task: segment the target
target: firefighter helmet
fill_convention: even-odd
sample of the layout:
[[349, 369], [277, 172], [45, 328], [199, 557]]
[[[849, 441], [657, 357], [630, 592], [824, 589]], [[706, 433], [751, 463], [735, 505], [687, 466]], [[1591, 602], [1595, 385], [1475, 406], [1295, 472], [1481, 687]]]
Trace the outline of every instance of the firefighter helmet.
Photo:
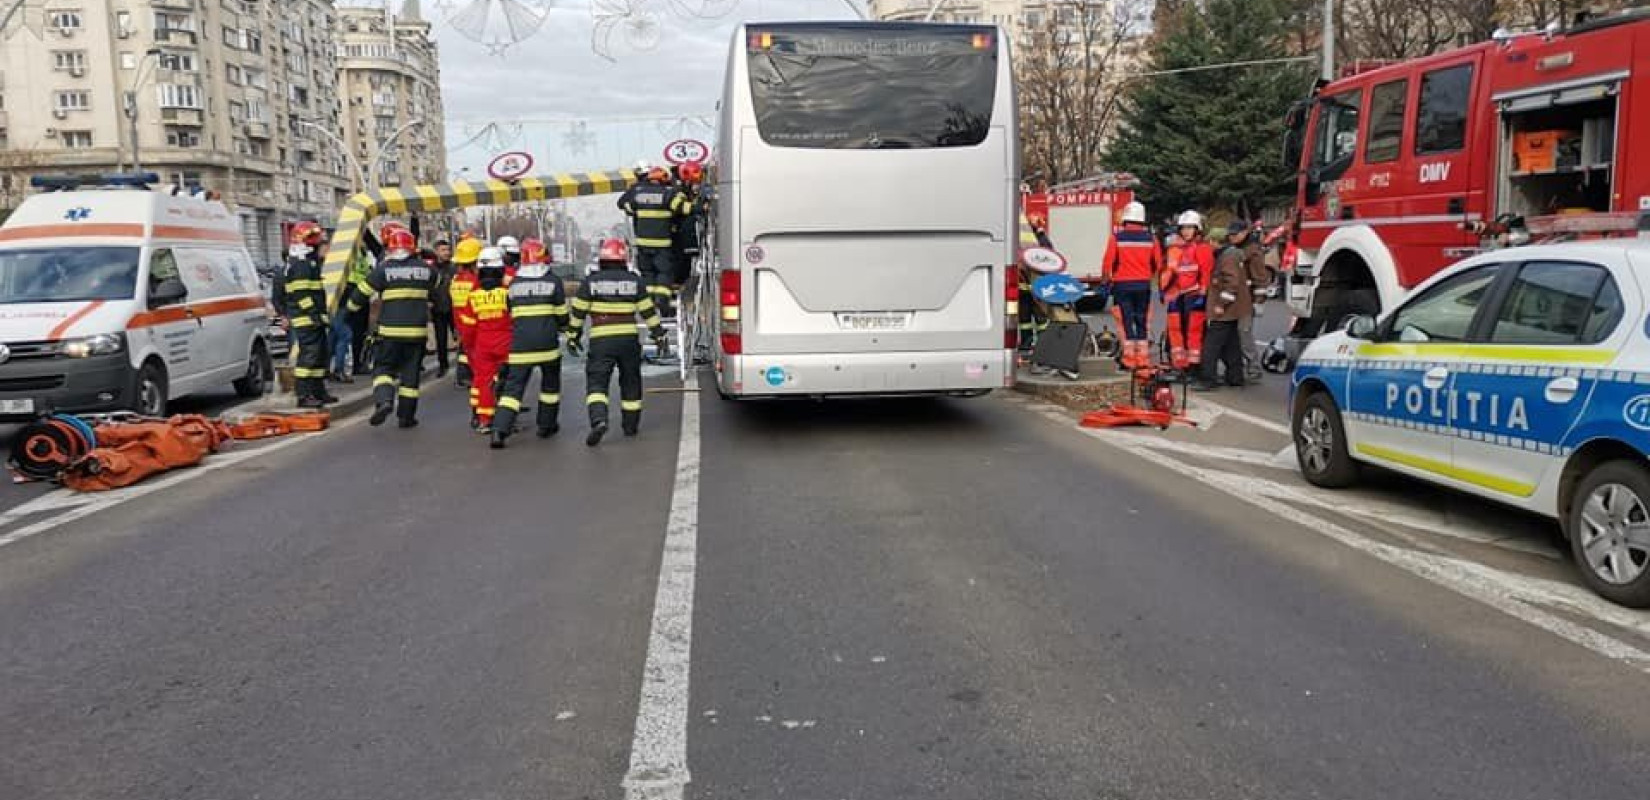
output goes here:
[[503, 251], [497, 247], [486, 247], [480, 250], [478, 261], [478, 266], [483, 269], [491, 268], [502, 269], [505, 265]]
[[680, 166], [680, 176], [683, 181], [690, 184], [695, 184], [700, 182], [703, 177], [703, 169], [701, 165], [695, 162], [689, 162]]
[[598, 252], [598, 262], [605, 264], [614, 263], [627, 266], [629, 258], [628, 246], [622, 239], [612, 238], [602, 242]]
[[544, 264], [548, 262], [548, 252], [543, 242], [535, 238], [528, 238], [521, 243], [520, 250], [522, 258], [522, 264], [527, 265]]
[[509, 254], [514, 253], [519, 253], [521, 248], [519, 242], [516, 237], [507, 235], [500, 237], [497, 241], [497, 247], [505, 253]]
[[457, 245], [455, 249], [453, 259], [455, 263], [464, 264], [472, 264], [476, 262], [482, 253], [483, 247], [477, 239], [471, 238], [464, 238]]
[[1180, 214], [1177, 220], [1177, 227], [1190, 227], [1198, 229], [1200, 232], [1203, 228], [1203, 217], [1197, 212], [1192, 210], [1188, 210]]
[[289, 244], [298, 245], [304, 245], [312, 247], [319, 245], [324, 237], [324, 231], [318, 223], [313, 221], [302, 221], [293, 225], [289, 234]]
[[1121, 220], [1124, 223], [1146, 224], [1147, 220], [1146, 215], [1146, 210], [1143, 204], [1137, 201], [1127, 203], [1122, 213]]
[[387, 257], [391, 259], [401, 259], [410, 256], [417, 248], [417, 241], [413, 234], [407, 229], [398, 227], [388, 231], [385, 237], [384, 246]]

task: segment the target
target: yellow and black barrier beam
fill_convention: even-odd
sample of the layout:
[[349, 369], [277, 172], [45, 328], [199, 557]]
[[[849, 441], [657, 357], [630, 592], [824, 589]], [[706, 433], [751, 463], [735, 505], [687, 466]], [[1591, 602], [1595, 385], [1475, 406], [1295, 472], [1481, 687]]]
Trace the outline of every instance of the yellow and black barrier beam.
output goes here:
[[622, 192], [635, 183], [633, 172], [624, 171], [555, 174], [521, 178], [514, 181], [454, 181], [448, 184], [421, 185], [409, 188], [383, 188], [357, 194], [348, 199], [339, 213], [336, 228], [329, 243], [323, 263], [323, 281], [329, 295], [336, 298], [351, 257], [361, 245], [361, 235], [367, 223], [377, 216], [440, 212], [482, 206], [499, 205]]

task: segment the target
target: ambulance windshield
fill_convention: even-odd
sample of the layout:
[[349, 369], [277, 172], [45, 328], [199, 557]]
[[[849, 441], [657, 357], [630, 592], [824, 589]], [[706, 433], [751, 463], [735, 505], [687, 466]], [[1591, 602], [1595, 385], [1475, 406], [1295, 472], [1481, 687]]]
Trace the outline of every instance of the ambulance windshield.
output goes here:
[[134, 296], [139, 264], [139, 247], [108, 247], [62, 246], [30, 249], [0, 250], [0, 304], [10, 304], [130, 299]]

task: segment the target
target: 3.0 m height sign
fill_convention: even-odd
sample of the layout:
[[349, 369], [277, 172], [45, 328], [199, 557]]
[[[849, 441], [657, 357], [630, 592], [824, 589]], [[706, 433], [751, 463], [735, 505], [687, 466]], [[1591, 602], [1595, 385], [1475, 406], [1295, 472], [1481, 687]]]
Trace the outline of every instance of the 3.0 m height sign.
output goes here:
[[702, 163], [709, 157], [709, 148], [705, 143], [690, 139], [683, 139], [670, 142], [664, 149], [663, 153], [665, 160], [672, 164], [677, 165], [689, 163]]

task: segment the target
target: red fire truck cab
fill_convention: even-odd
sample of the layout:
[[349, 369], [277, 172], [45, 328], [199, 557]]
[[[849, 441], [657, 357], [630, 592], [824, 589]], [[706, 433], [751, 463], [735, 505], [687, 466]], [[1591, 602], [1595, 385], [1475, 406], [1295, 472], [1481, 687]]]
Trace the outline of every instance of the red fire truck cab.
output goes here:
[[1292, 113], [1285, 157], [1300, 170], [1293, 220], [1297, 259], [1288, 281], [1288, 301], [1294, 314], [1332, 325], [1352, 313], [1374, 313], [1392, 306], [1412, 287], [1445, 266], [1484, 247], [1483, 226], [1507, 215], [1524, 218], [1531, 233], [1591, 235], [1630, 230], [1650, 205], [1650, 103], [1650, 15], [1640, 13], [1597, 19], [1564, 31], [1498, 36], [1494, 41], [1350, 74], [1322, 86]]

